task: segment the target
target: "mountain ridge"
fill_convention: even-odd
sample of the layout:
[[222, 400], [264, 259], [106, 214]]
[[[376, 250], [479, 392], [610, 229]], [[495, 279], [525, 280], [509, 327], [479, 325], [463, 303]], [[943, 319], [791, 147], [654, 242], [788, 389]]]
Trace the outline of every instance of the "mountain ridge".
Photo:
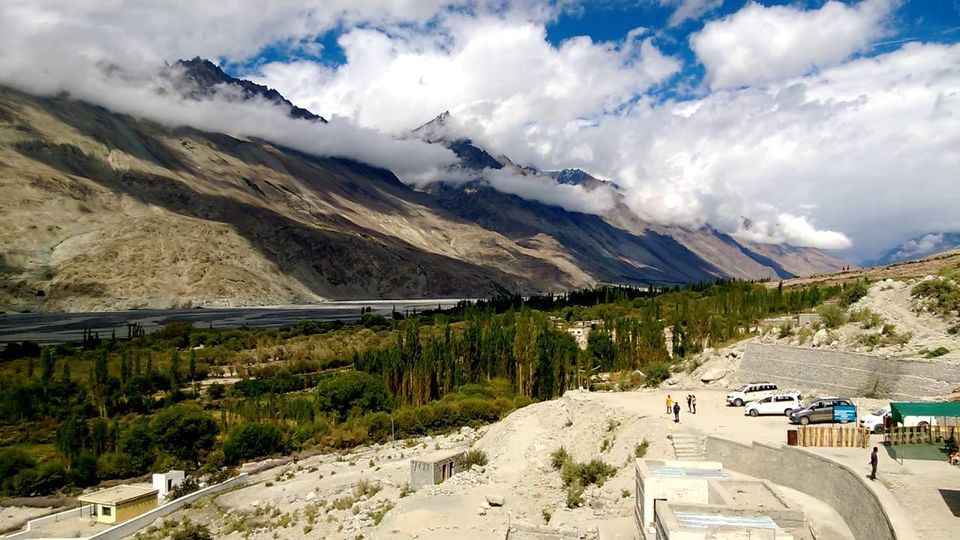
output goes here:
[[[415, 191], [389, 171], [347, 159], [316, 157], [266, 141], [246, 140], [186, 127], [170, 128], [62, 96], [39, 97], [0, 87], [0, 246], [0, 310], [93, 311], [144, 307], [225, 306], [313, 303], [327, 299], [463, 297], [555, 291], [606, 283], [642, 284], [705, 281], [730, 277], [773, 278], [778, 274], [746, 257], [716, 265], [701, 244], [734, 252], [708, 232], [665, 228], [643, 223], [630, 213], [621, 219], [569, 211], [497, 191], [479, 179], [459, 184], [439, 183]], [[497, 159], [465, 138], [449, 143], [461, 158], [461, 169], [478, 172], [484, 163], [517, 168], [508, 158]], [[221, 84], [216, 76], [208, 80], [209, 88]], [[585, 181], [589, 174], [567, 173]], [[524, 174], [543, 174], [528, 168]]]

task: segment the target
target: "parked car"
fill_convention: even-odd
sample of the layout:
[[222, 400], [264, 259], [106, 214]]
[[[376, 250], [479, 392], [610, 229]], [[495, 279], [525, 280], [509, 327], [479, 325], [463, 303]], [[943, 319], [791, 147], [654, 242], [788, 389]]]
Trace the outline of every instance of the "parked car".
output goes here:
[[[804, 425], [811, 423], [833, 423], [838, 416], [842, 417], [838, 420], [843, 423], [855, 419], [856, 415], [856, 409], [853, 403], [848, 399], [842, 398], [830, 397], [828, 398], [821, 398], [811, 401], [809, 405], [794, 411], [789, 414], [789, 419], [791, 423]], [[840, 416], [839, 412], [845, 413]]]
[[761, 415], [784, 415], [788, 416], [795, 410], [802, 408], [801, 397], [800, 393], [796, 392], [784, 392], [745, 404], [744, 414], [755, 417]]
[[[891, 411], [889, 407], [882, 407], [862, 417], [859, 422], [860, 426], [867, 428], [875, 433], [882, 433], [885, 429], [888, 419], [891, 415]], [[903, 419], [903, 427], [927, 426], [936, 424], [935, 418], [927, 416], [908, 416]]]
[[768, 382], [753, 382], [744, 385], [734, 391], [727, 394], [726, 399], [727, 404], [740, 407], [749, 402], [769, 397], [779, 392], [776, 384]]

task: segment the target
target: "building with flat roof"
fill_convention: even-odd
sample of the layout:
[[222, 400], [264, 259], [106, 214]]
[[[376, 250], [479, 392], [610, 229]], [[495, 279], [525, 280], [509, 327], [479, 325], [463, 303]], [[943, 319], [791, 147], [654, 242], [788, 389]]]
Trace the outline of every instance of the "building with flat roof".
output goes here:
[[720, 462], [665, 461], [637, 459], [635, 463], [636, 493], [634, 519], [640, 538], [647, 540], [695, 540], [734, 539], [805, 540], [813, 538], [803, 512], [794, 509], [765, 481], [733, 479]]
[[[158, 501], [158, 490], [148, 485], [119, 485], [78, 497], [82, 506], [89, 506], [89, 515], [98, 522], [112, 524], [122, 522], [137, 516], [157, 507]], [[87, 508], [82, 512], [86, 514]]]
[[411, 460], [411, 475], [410, 484], [413, 489], [417, 489], [423, 486], [439, 484], [461, 471], [463, 457], [466, 452], [460, 450], [454, 451], [437, 452]]
[[154, 473], [152, 476], [152, 487], [158, 491], [158, 502], [166, 499], [171, 492], [178, 486], [183, 483], [185, 479], [185, 475], [184, 471], [178, 470], [171, 470], [165, 473]]

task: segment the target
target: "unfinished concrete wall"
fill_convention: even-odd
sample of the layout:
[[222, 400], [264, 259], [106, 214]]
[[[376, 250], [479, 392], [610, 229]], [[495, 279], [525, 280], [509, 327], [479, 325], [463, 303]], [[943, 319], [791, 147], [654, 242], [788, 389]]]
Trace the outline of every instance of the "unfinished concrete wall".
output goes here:
[[873, 355], [840, 352], [818, 349], [751, 343], [746, 348], [736, 379], [741, 382], [761, 380], [774, 382], [782, 388], [795, 388], [808, 391], [817, 391], [848, 397], [864, 396], [908, 400], [944, 396], [960, 385], [960, 371], [956, 364], [942, 361], [903, 360]]
[[410, 484], [413, 489], [441, 483], [460, 471], [461, 463], [465, 452], [459, 452], [439, 454], [417, 459], [411, 459], [411, 469]]
[[706, 452], [709, 459], [721, 461], [727, 468], [803, 492], [824, 502], [836, 510], [845, 521], [856, 539], [868, 540], [896, 540], [895, 530], [879, 500], [865, 483], [864, 476], [843, 465], [805, 450], [787, 447], [778, 448], [756, 443], [749, 446], [714, 437], [706, 437]]

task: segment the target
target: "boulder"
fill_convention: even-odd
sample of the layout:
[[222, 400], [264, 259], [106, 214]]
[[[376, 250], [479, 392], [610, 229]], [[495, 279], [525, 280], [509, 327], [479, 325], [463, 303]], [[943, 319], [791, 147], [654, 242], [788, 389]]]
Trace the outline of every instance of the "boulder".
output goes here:
[[486, 496], [486, 501], [489, 506], [494, 507], [502, 507], [505, 503], [505, 498], [501, 495], [495, 495], [491, 494]]
[[700, 375], [701, 382], [706, 383], [710, 383], [724, 378], [727, 374], [726, 370], [718, 367], [714, 367], [708, 369]]
[[812, 341], [812, 347], [818, 347], [823, 346], [827, 344], [831, 341], [831, 337], [829, 333], [826, 329], [822, 328], [813, 335]]

